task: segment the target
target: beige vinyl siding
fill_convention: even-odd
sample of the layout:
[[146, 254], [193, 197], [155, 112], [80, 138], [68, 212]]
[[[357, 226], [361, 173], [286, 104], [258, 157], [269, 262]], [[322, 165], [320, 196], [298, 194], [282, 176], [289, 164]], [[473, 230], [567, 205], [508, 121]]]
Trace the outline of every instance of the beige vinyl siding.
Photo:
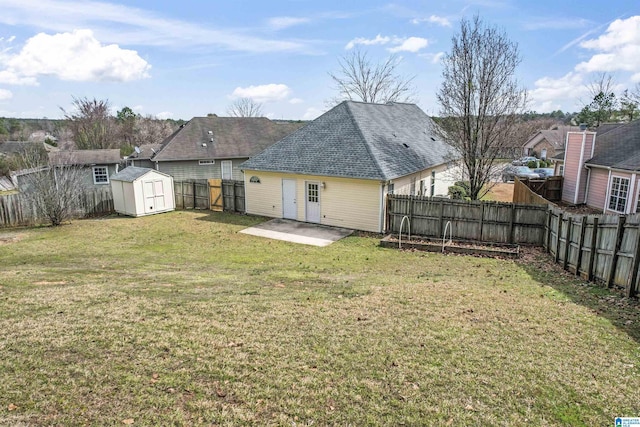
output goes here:
[[586, 203], [590, 207], [601, 210], [605, 209], [605, 201], [606, 199], [609, 174], [608, 170], [597, 168], [590, 168], [589, 188]]
[[[324, 183], [324, 188], [320, 188], [320, 224], [376, 232], [381, 232], [382, 209], [381, 204], [381, 183], [377, 181], [279, 173], [245, 170], [246, 212], [251, 214], [278, 218], [282, 218], [282, 179], [291, 179], [296, 181], [297, 220], [304, 221], [306, 217], [305, 206], [305, 190], [307, 182], [313, 182]], [[249, 181], [253, 175], [260, 179], [260, 183], [253, 183]]]
[[444, 164], [409, 175], [392, 180], [394, 187], [394, 194], [411, 195], [411, 184], [413, 179], [415, 179], [415, 194], [419, 196], [420, 186], [420, 180], [424, 181], [424, 196], [430, 196], [430, 190], [432, 178], [432, 171], [436, 171], [435, 182], [435, 191], [434, 195], [439, 196], [446, 196], [448, 193], [448, 188], [453, 185], [460, 177], [460, 171], [458, 166], [450, 166]]
[[[172, 176], [175, 181], [182, 181], [192, 179], [221, 179], [221, 160], [216, 159], [214, 164], [200, 165], [198, 160], [188, 161], [170, 161], [158, 162], [157, 170], [163, 172]], [[232, 160], [233, 170], [233, 180], [243, 180], [243, 175], [239, 166], [248, 158], [240, 159], [222, 159], [225, 160]]]

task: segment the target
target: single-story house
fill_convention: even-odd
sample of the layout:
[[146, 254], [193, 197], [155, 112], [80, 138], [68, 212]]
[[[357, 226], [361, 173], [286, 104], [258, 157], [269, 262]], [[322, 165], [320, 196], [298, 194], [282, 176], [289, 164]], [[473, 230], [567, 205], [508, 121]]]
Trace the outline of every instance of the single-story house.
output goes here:
[[304, 125], [304, 122], [277, 121], [262, 117], [220, 117], [212, 115], [205, 117], [195, 117], [181, 127], [163, 141], [159, 150], [150, 157], [155, 169], [173, 176], [175, 180], [204, 179], [242, 180], [243, 178], [239, 165], [243, 162]]
[[65, 150], [55, 151], [48, 153], [50, 166], [68, 166], [73, 165], [81, 167], [86, 171], [83, 175], [83, 185], [88, 189], [92, 188], [97, 189], [106, 185], [107, 189], [110, 182], [109, 177], [118, 172], [122, 161], [119, 149], [94, 149], [90, 150]]
[[633, 122], [612, 128], [603, 133], [585, 131], [568, 133], [564, 161], [563, 201], [574, 204], [584, 204], [607, 213], [627, 214], [639, 212], [640, 168], [640, 119]]
[[375, 104], [351, 101], [344, 101], [305, 126], [277, 142], [241, 165], [245, 178], [246, 213], [382, 233], [385, 228], [385, 209], [386, 195], [390, 193], [433, 196], [446, 195], [449, 188], [460, 177], [453, 148], [440, 139], [436, 131], [436, 124], [417, 105], [402, 103]]
[[544, 159], [552, 158], [564, 149], [564, 145], [567, 133], [571, 131], [577, 131], [580, 129], [576, 126], [572, 126], [556, 125], [550, 129], [540, 130], [535, 133], [527, 140], [523, 146], [523, 154], [526, 156], [530, 156], [534, 155], [539, 158]]

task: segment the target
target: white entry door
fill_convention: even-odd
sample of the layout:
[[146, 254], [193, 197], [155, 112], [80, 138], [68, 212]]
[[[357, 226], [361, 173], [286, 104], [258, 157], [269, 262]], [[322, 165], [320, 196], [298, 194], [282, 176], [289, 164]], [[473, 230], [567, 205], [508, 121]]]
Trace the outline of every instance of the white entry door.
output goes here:
[[283, 218], [288, 219], [297, 219], [296, 189], [296, 180], [284, 179], [282, 181], [282, 198], [283, 214]]
[[306, 182], [306, 198], [305, 208], [306, 214], [306, 221], [314, 223], [320, 223], [320, 183], [316, 182]]

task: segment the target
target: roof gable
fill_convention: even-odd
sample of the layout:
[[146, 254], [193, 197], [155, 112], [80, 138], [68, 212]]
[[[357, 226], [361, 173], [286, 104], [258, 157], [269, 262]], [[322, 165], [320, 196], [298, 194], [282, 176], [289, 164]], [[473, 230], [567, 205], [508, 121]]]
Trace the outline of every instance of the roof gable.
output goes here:
[[434, 122], [414, 104], [393, 103], [385, 104], [372, 104], [346, 100], [302, 128], [278, 142], [246, 162], [240, 167], [247, 169], [383, 180], [394, 179], [447, 162], [451, 158], [452, 148], [437, 137]]
[[253, 156], [287, 135], [301, 127], [304, 123], [300, 122], [278, 121], [273, 121], [263, 117], [258, 118], [250, 117], [224, 117], [210, 116], [208, 117], [195, 117], [180, 128], [164, 141], [159, 151], [151, 158], [155, 161], [164, 161], [214, 159], [247, 158]]

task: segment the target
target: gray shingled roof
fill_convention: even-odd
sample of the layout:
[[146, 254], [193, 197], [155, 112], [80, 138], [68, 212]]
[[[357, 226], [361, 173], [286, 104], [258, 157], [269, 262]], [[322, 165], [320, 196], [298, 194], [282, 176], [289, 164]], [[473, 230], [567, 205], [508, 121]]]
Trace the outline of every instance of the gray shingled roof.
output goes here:
[[166, 139], [162, 144], [160, 151], [153, 157], [154, 161], [248, 158], [260, 152], [282, 138], [303, 126], [304, 122], [273, 121], [263, 117], [259, 118], [251, 118], [223, 117], [212, 116], [208, 117], [196, 117], [192, 119]]
[[640, 119], [636, 121], [620, 126], [614, 128], [601, 135], [597, 133], [594, 156], [585, 163], [589, 165], [596, 165], [634, 171], [640, 169]]
[[20, 141], [6, 141], [0, 143], [0, 154], [21, 154], [26, 150], [31, 147], [37, 148], [42, 147], [48, 152], [53, 151], [57, 151], [58, 148], [46, 143], [42, 142]]
[[[149, 172], [153, 172], [155, 170], [150, 168], [145, 168], [133, 166], [129, 166], [117, 173], [112, 175], [110, 178], [112, 180], [130, 182], [132, 182]], [[161, 172], [157, 172], [163, 174]]]
[[390, 180], [445, 163], [452, 159], [453, 148], [438, 138], [434, 129], [436, 125], [420, 108], [413, 104], [398, 103], [374, 104], [351, 101], [344, 101], [312, 122], [242, 164], [241, 169], [257, 170], [382, 180]]
[[50, 152], [48, 154], [51, 164], [56, 165], [82, 165], [105, 164], [116, 164], [121, 162], [120, 149], [96, 149], [94, 150], [65, 150]]
[[144, 144], [139, 147], [140, 153], [134, 152], [128, 156], [128, 159], [147, 160], [151, 159], [155, 154], [159, 152], [162, 147], [161, 142], [156, 144]]

